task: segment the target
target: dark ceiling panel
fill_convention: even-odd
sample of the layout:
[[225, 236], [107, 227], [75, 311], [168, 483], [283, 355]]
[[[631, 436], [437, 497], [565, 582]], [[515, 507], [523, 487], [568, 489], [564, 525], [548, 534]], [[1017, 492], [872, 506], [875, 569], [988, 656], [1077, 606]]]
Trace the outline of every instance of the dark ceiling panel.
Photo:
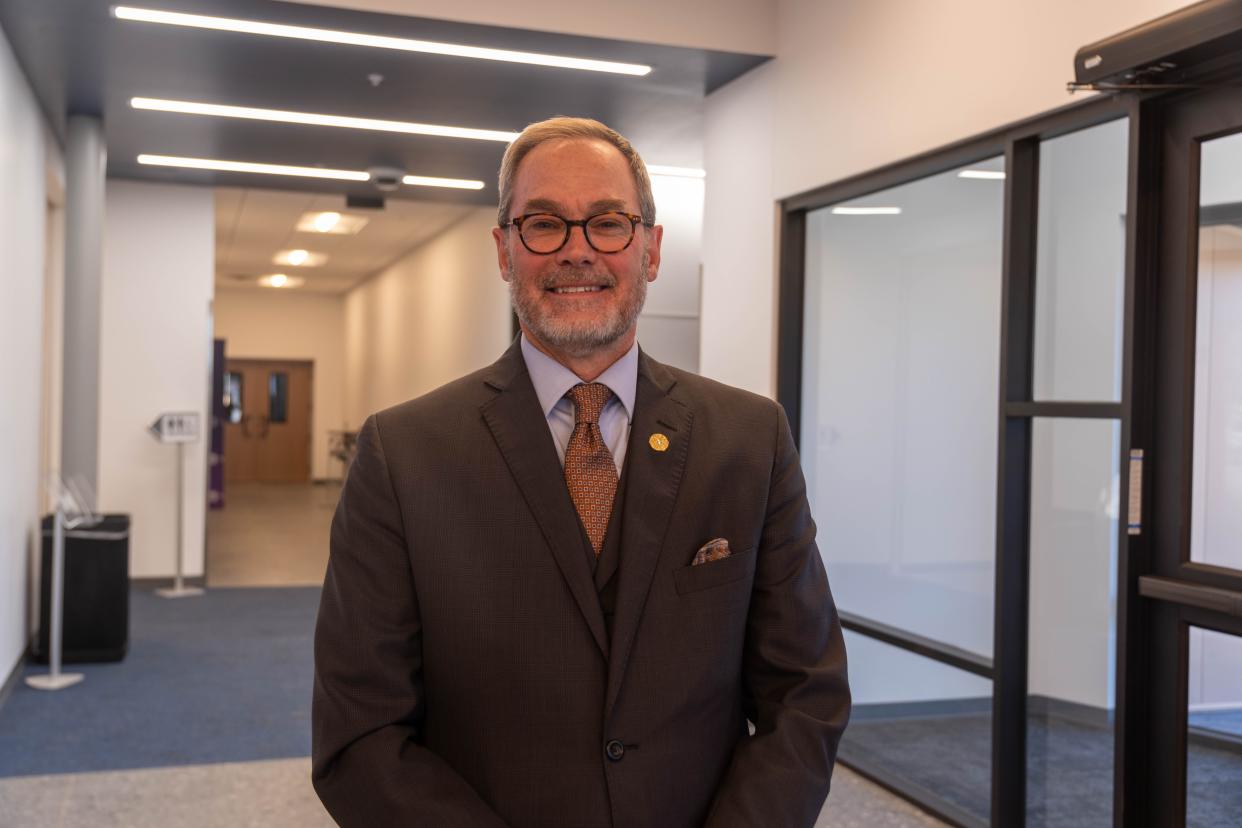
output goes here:
[[[104, 0], [0, 0], [0, 22], [56, 129], [63, 132], [65, 113], [101, 114], [105, 119], [111, 175], [199, 183], [210, 182], [332, 192], [370, 192], [372, 187], [320, 180], [219, 174], [140, 167], [134, 159], [141, 152], [352, 169], [394, 165], [414, 174], [481, 179], [487, 188], [476, 193], [403, 188], [396, 197], [493, 204], [495, 173], [505, 145], [500, 143], [247, 121], [132, 110], [127, 101], [140, 96], [513, 131], [555, 113], [596, 117], [630, 136], [651, 163], [700, 166], [702, 101], [706, 93], [765, 61], [766, 57], [529, 31], [262, 0], [130, 0], [129, 5], [367, 33], [646, 64], [654, 68], [645, 78], [302, 41], [116, 20]], [[372, 73], [384, 76], [377, 87], [367, 79]]]

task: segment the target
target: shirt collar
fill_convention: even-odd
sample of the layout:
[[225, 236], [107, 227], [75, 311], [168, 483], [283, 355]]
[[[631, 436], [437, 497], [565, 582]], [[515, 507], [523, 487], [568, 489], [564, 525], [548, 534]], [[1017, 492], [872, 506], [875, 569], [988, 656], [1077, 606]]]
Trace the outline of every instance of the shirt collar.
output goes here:
[[[521, 338], [521, 351], [543, 412], [546, 418], [570, 389], [583, 381], [568, 368], [534, 346], [523, 334]], [[632, 420], [636, 390], [638, 359], [638, 346], [636, 340], [631, 348], [593, 381], [606, 384], [624, 407], [627, 417]]]

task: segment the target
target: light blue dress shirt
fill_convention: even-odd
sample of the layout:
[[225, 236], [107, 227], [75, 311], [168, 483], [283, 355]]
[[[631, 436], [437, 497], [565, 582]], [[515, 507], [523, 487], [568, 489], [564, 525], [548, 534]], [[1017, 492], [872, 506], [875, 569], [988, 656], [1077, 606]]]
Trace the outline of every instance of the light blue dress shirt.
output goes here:
[[[564, 396], [570, 389], [584, 381], [569, 369], [534, 346], [523, 334], [521, 340], [522, 354], [543, 412], [546, 418], [562, 467], [567, 445], [575, 426], [575, 407], [573, 401]], [[600, 429], [605, 442], [614, 457], [619, 477], [623, 466], [630, 430], [636, 391], [638, 356], [638, 346], [636, 341], [629, 350], [593, 381], [607, 385], [614, 395], [605, 405], [600, 416]]]

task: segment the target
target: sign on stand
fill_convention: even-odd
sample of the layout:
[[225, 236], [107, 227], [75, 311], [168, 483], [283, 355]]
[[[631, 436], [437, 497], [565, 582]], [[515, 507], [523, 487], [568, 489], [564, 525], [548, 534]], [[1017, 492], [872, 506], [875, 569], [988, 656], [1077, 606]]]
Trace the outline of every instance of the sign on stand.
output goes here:
[[185, 451], [187, 445], [200, 440], [200, 420], [198, 412], [168, 412], [160, 415], [149, 429], [153, 436], [162, 443], [175, 445], [177, 450], [176, 521], [176, 553], [174, 586], [170, 589], [157, 589], [155, 594], [167, 598], [197, 597], [205, 592], [202, 588], [184, 586], [183, 568], [184, 484]]

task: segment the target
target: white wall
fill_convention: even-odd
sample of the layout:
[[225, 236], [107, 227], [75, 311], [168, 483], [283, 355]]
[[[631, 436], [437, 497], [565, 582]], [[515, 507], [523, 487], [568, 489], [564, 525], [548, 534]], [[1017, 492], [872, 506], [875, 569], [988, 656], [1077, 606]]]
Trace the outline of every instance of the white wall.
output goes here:
[[[130, 572], [132, 577], [169, 577], [175, 568], [175, 448], [158, 443], [146, 430], [162, 411], [197, 411], [205, 430], [209, 415], [211, 344], [212, 329], [210, 314], [214, 273], [214, 197], [210, 188], [142, 183], [109, 179], [107, 186], [104, 259], [101, 308], [99, 448], [99, 509], [105, 512], [131, 513]], [[207, 443], [203, 440], [188, 447], [185, 472], [184, 572], [188, 576], [203, 574]]]
[[577, 4], [556, 0], [529, 0], [523, 3], [514, 3], [507, 0], [478, 0], [450, 5], [438, 0], [300, 0], [306, 4], [332, 6], [366, 11], [456, 20], [462, 22], [682, 46], [771, 55], [775, 43], [776, 23], [772, 0], [683, 0], [677, 4], [657, 0], [634, 0], [621, 4]]
[[[747, 314], [737, 308], [772, 295], [775, 267], [756, 272], [757, 261], [774, 247], [774, 224], [756, 223], [756, 198], [766, 204], [1070, 102], [1064, 84], [1072, 78], [1072, 59], [1077, 48], [1188, 4], [1174, 0], [1100, 0], [1090, 3], [1056, 0], [1044, 3], [980, 0], [931, 3], [891, 0], [862, 3], [825, 3], [818, 0], [779, 0], [775, 61], [729, 84], [707, 98], [705, 149], [709, 182], [704, 257], [703, 373], [721, 380], [774, 395], [774, 368], [769, 361], [732, 359], [738, 341], [769, 355], [775, 333], [774, 318], [759, 307]], [[715, 334], [728, 329], [731, 343]], [[756, 135], [753, 145], [738, 137]]]
[[0, 198], [0, 281], [5, 295], [0, 305], [0, 351], [6, 358], [4, 385], [0, 415], [0, 537], [0, 683], [6, 679], [24, 651], [27, 642], [28, 566], [36, 536], [40, 500], [40, 436], [44, 300], [47, 139], [41, 112], [4, 36], [0, 31]]
[[345, 429], [344, 328], [344, 301], [342, 296], [304, 293], [293, 291], [235, 289], [216, 292], [214, 303], [215, 338], [226, 339], [226, 358], [310, 360], [313, 364], [312, 417], [312, 477], [317, 480], [342, 477], [341, 465], [329, 456], [329, 431]]
[[507, 288], [498, 271], [494, 244], [490, 232], [496, 221], [494, 208], [480, 208], [348, 293], [345, 298], [345, 421], [357, 429], [369, 414], [421, 394], [494, 361], [512, 341]]
[[660, 361], [694, 372], [699, 371], [700, 319], [700, 279], [704, 194], [704, 180], [695, 178], [657, 175], [651, 177], [653, 194], [657, 209], [657, 222], [664, 227], [660, 266], [657, 279], [649, 285], [648, 296], [638, 323], [638, 337], [644, 351]]

